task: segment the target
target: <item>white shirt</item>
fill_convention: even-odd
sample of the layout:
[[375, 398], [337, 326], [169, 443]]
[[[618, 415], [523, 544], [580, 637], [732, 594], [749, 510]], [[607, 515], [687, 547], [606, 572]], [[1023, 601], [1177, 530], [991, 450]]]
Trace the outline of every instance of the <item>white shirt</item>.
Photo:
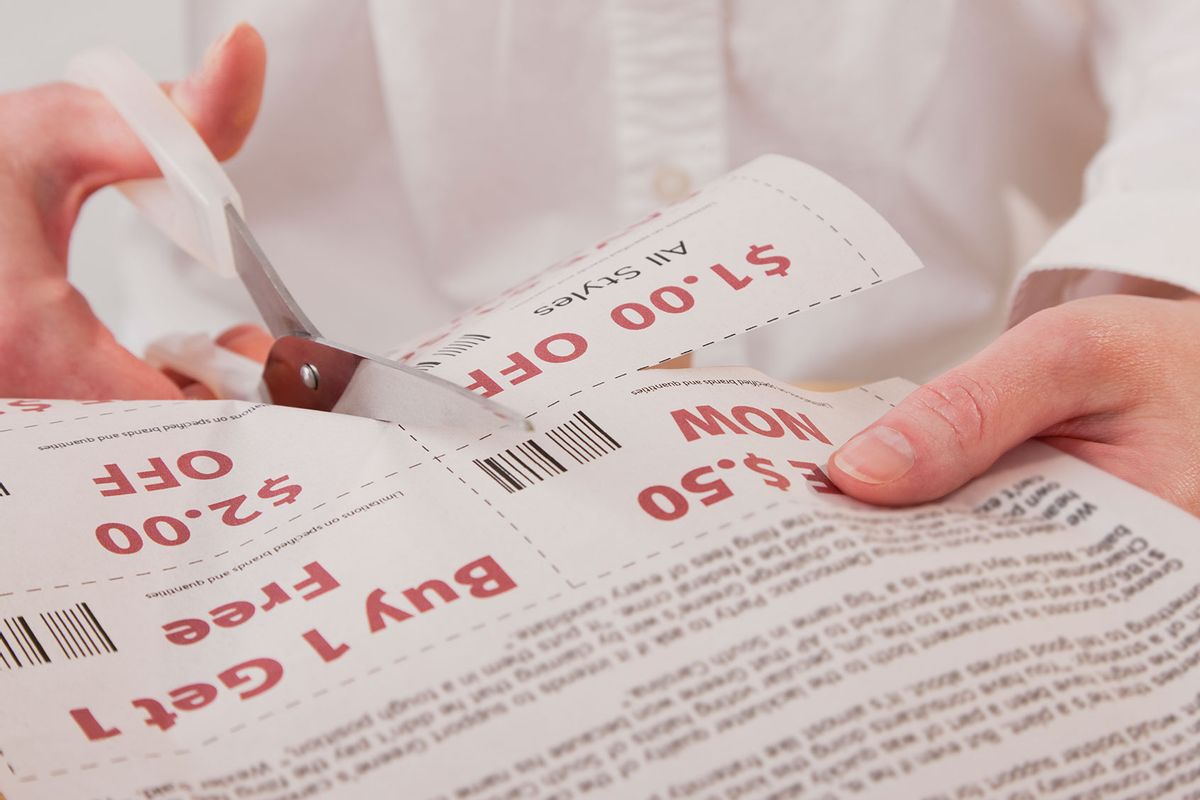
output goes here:
[[[707, 363], [748, 363], [783, 378], [859, 381], [899, 374], [920, 381], [959, 361], [997, 335], [1008, 321], [1072, 296], [1124, 288], [1120, 274], [1143, 276], [1200, 292], [1200, 4], [1161, 2], [814, 0], [608, 0], [604, 2], [405, 0], [310, 2], [196, 2], [192, 26], [197, 53], [239, 18], [256, 24], [269, 46], [264, 109], [245, 149], [229, 167], [258, 237], [303, 306], [329, 337], [376, 349], [387, 349], [759, 154], [773, 151], [809, 162], [854, 189], [896, 227], [929, 268], [920, 273], [733, 341]], [[134, 268], [136, 339], [190, 324], [212, 328], [254, 317], [245, 300], [195, 269], [169, 287], [159, 264]], [[1021, 272], [1034, 275], [1012, 303]]]

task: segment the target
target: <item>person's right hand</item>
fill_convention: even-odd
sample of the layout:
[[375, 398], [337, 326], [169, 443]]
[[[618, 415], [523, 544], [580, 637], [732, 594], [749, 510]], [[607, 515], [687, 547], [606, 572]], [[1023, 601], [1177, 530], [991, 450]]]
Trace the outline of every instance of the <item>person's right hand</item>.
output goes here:
[[829, 460], [829, 476], [844, 493], [866, 502], [888, 506], [907, 506], [939, 499], [989, 469], [1000, 456], [1034, 437], [1200, 516], [1200, 368], [1194, 346], [1200, 335], [1200, 297], [1178, 288], [1162, 286], [1163, 297], [1107, 295], [1082, 298], [1045, 309], [1015, 325], [966, 362], [917, 389], [885, 415], [838, 449]]
[[[69, 84], [51, 84], [0, 96], [0, 397], [95, 399], [155, 399], [184, 397], [182, 387], [122, 347], [93, 313], [85, 299], [67, 280], [68, 242], [81, 205], [95, 191], [114, 182], [158, 175], [153, 159], [105, 99], [96, 92]], [[258, 32], [242, 23], [211, 47], [198, 71], [187, 79], [163, 88], [220, 160], [237, 153], [250, 130], [260, 105], [265, 69], [265, 47]]]

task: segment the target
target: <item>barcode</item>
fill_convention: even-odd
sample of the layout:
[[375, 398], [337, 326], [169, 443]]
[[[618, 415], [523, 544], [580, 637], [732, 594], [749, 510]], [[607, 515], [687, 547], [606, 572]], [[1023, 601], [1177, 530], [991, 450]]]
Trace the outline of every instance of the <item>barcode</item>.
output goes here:
[[571, 420], [545, 431], [546, 447], [533, 438], [487, 458], [473, 460], [475, 464], [509, 493], [513, 493], [566, 472], [568, 468], [564, 462], [569, 458], [577, 464], [590, 462], [621, 447], [617, 441], [582, 410], [572, 415]]
[[69, 660], [117, 652], [115, 644], [87, 603], [77, 603], [72, 607], [38, 613], [33, 626], [23, 615], [0, 620], [0, 665], [9, 670], [51, 662], [51, 657], [35, 629], [40, 629], [43, 638], [48, 634], [64, 657]]
[[464, 334], [455, 340], [439, 349], [432, 354], [435, 356], [440, 356], [448, 358], [456, 356], [485, 341], [491, 338], [490, 336], [481, 334]]
[[582, 410], [575, 413], [570, 421], [550, 429], [546, 434], [555, 444], [578, 463], [585, 463], [619, 449], [621, 445], [587, 415]]
[[[473, 347], [492, 338], [483, 334], [464, 334], [455, 340], [433, 352], [432, 356], [448, 359], [466, 352]], [[441, 360], [420, 361], [414, 365], [417, 369], [426, 371], [442, 364]]]
[[69, 659], [75, 659], [107, 653], [115, 653], [117, 649], [111, 638], [85, 601], [68, 608], [51, 611], [40, 614], [41, 619], [55, 640], [64, 656]]
[[50, 658], [23, 615], [3, 619], [0, 629], [0, 661], [6, 669], [11, 670], [38, 663], [50, 663]]
[[526, 488], [535, 482], [539, 482], [565, 472], [566, 468], [535, 441], [530, 439], [513, 448], [508, 449], [489, 458], [475, 459], [474, 463], [510, 493]]

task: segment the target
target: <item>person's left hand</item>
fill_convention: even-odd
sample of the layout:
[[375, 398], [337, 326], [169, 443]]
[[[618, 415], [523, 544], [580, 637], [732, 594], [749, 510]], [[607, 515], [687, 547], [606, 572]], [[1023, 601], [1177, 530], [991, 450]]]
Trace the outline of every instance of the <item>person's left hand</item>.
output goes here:
[[871, 503], [892, 506], [913, 504], [940, 498], [986, 470], [1000, 455], [1033, 436], [1156, 494], [1194, 514], [1200, 514], [1200, 298], [1176, 300], [1112, 295], [1074, 301], [1036, 313], [1011, 329], [971, 360], [914, 391], [899, 405], [835, 452], [829, 463], [829, 475], [844, 493]]

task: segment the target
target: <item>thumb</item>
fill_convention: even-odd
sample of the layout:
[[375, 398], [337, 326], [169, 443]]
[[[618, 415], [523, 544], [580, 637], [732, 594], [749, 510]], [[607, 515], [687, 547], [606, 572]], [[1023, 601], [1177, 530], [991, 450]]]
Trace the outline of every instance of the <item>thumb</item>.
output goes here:
[[915, 390], [895, 408], [833, 453], [829, 466], [829, 475], [846, 494], [877, 505], [907, 505], [940, 498], [986, 470], [1009, 449], [1059, 423], [1116, 406], [1119, 382], [1105, 380], [1111, 355], [1087, 350], [1096, 345], [1071, 310], [1064, 306], [1034, 316], [1007, 332], [970, 361]]
[[261, 104], [265, 74], [266, 56], [265, 45], [259, 33], [247, 23], [239, 23], [209, 48], [199, 69], [184, 80], [166, 87], [169, 96], [203, 138], [216, 158], [224, 161], [236, 154], [251, 130]]
[[[156, 176], [160, 173], [146, 149], [100, 93], [70, 84], [57, 84], [26, 91], [26, 125], [33, 128], [22, 140], [41, 143], [27, 157], [28, 173], [37, 183], [37, 195], [46, 233], [54, 249], [65, 251], [66, 241], [82, 202], [98, 188], [123, 180]], [[162, 88], [198, 132], [218, 159], [227, 159], [239, 150], [252, 126], [260, 106], [265, 72], [265, 44], [256, 30], [243, 22], [211, 46], [198, 70], [184, 80]]]

